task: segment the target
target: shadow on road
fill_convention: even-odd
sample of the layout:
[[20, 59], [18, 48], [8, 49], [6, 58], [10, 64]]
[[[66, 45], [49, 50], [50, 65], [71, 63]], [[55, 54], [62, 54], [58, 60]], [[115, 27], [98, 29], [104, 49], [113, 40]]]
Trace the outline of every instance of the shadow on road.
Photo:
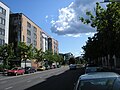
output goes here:
[[44, 81], [27, 89], [24, 90], [73, 90], [74, 86], [74, 84], [77, 80], [80, 75], [84, 73], [84, 70], [82, 68], [80, 69], [81, 68], [74, 70], [69, 70], [64, 72], [64, 73], [50, 77], [45, 80], [47, 81]]

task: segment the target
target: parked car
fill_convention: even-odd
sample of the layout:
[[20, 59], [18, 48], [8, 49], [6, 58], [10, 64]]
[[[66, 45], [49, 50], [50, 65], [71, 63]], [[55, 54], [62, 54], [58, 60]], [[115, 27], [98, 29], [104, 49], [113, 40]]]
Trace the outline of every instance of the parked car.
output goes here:
[[28, 73], [33, 73], [37, 71], [34, 67], [26, 67], [25, 69], [25, 73], [30, 74]]
[[97, 67], [86, 67], [85, 72], [86, 73], [96, 72], [97, 71]]
[[17, 76], [19, 74], [24, 74], [25, 72], [25, 70], [21, 67], [17, 67], [13, 68], [11, 70], [7, 70], [7, 75], [16, 75]]
[[87, 64], [85, 68], [85, 73], [97, 72], [102, 71], [102, 67], [100, 67], [96, 65], [92, 64], [94, 65], [88, 64]]
[[120, 75], [117, 74], [113, 72], [93, 72], [95, 73], [91, 73], [85, 74], [80, 76], [78, 80], [74, 89], [75, 90], [120, 90]]
[[76, 69], [76, 64], [70, 64], [69, 66], [70, 70], [75, 69]]
[[37, 71], [44, 71], [46, 68], [43, 66], [39, 66], [37, 69]]

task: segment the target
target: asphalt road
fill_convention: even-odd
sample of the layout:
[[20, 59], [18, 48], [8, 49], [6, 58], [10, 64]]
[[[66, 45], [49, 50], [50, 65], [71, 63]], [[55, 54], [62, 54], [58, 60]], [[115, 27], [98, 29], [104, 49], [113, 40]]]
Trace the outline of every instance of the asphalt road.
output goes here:
[[83, 69], [69, 70], [69, 68], [67, 67], [63, 67], [55, 69], [54, 69], [38, 72], [33, 74], [25, 75], [15, 76], [3, 78], [0, 79], [0, 90], [73, 90], [74, 84], [77, 80], [79, 76], [83, 73]]

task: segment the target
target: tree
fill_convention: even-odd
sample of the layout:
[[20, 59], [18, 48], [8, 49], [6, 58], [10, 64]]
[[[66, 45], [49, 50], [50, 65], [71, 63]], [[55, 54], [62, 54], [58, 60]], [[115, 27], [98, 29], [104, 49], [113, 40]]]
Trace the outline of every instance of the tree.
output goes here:
[[10, 59], [14, 57], [13, 45], [11, 44], [5, 44], [1, 46], [0, 47], [0, 53], [1, 51], [0, 55], [1, 59], [2, 57], [3, 63], [4, 68], [7, 68], [9, 64]]
[[44, 53], [41, 48], [39, 51], [38, 49], [34, 48], [35, 52], [34, 53], [34, 59], [36, 59], [37, 64], [42, 61], [44, 60]]
[[13, 58], [14, 58], [13, 44], [3, 44], [5, 45], [1, 45], [0, 48], [0, 53], [1, 51], [0, 56], [3, 61], [3, 68], [9, 68], [9, 61]]
[[107, 9], [102, 8], [99, 4], [100, 3], [96, 3], [95, 14], [95, 15], [93, 14], [89, 11], [86, 12], [86, 15], [90, 17], [87, 19], [86, 19], [82, 17], [79, 19], [85, 24], [90, 24], [92, 28], [93, 27], [97, 29], [97, 33], [91, 38], [90, 37], [86, 44], [87, 45], [83, 46], [84, 52], [85, 52], [84, 56], [88, 59], [88, 58], [94, 60], [92, 59], [97, 59], [94, 61], [98, 61], [98, 58], [101, 57], [106, 56], [106, 58], [109, 54], [110, 58], [110, 64], [114, 63], [113, 62], [111, 59], [113, 56], [114, 55], [118, 56], [119, 58], [120, 54], [120, 47], [119, 49], [120, 43], [120, 36], [119, 38], [120, 34], [120, 4], [116, 2], [112, 2], [107, 5]]
[[32, 45], [27, 46], [24, 42], [19, 42], [18, 45], [18, 55], [19, 59], [25, 61], [25, 69], [26, 67], [26, 62], [28, 58], [29, 60], [33, 58], [33, 52]]
[[50, 67], [54, 61], [54, 59], [53, 52], [49, 50], [46, 50], [44, 55], [45, 63], [46, 68], [47, 67], [49, 63]]
[[76, 62], [75, 58], [73, 57], [72, 56], [69, 60], [69, 64], [75, 64]]

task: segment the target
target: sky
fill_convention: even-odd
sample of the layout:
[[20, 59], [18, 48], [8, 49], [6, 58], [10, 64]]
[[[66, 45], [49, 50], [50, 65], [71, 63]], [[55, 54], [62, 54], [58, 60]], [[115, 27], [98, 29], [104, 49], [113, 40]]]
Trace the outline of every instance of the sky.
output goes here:
[[[82, 48], [81, 47], [86, 44], [88, 37], [92, 37], [96, 31], [96, 29], [94, 28], [92, 28], [88, 25], [83, 25], [79, 19], [80, 16], [87, 18], [87, 17], [85, 14], [86, 11], [92, 11], [94, 14], [95, 3], [97, 2], [101, 2], [104, 0], [0, 0], [3, 2], [8, 6], [13, 13], [23, 13], [28, 17], [35, 23], [39, 26], [49, 35], [58, 40], [59, 46], [59, 52], [62, 53], [66, 53], [70, 52], [74, 54], [74, 56], [78, 56], [82, 54], [83, 52]], [[102, 3], [102, 6], [106, 5]]]

